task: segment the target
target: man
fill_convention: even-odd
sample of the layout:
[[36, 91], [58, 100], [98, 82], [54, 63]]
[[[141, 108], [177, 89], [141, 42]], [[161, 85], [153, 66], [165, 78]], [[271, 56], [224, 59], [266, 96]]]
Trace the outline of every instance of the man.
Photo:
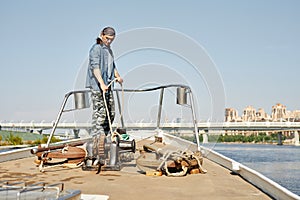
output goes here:
[[88, 156], [89, 162], [87, 162], [87, 166], [91, 165], [98, 155], [98, 139], [100, 134], [108, 135], [110, 130], [109, 126], [108, 119], [103, 97], [103, 93], [105, 93], [105, 97], [107, 104], [111, 121], [112, 124], [115, 116], [115, 110], [114, 99], [112, 89], [113, 85], [110, 83], [115, 79], [122, 85], [123, 80], [120, 76], [115, 66], [113, 53], [110, 46], [115, 38], [115, 30], [111, 27], [105, 27], [101, 32], [98, 38], [96, 43], [91, 48], [89, 54], [89, 62], [86, 83], [86, 87], [90, 88], [92, 92], [91, 97], [93, 105], [92, 124], [92, 128], [93, 142], [87, 145]]

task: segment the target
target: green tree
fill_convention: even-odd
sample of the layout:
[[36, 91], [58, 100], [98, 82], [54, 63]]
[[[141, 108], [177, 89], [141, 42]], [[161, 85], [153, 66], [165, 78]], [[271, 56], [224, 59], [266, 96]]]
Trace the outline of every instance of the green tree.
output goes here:
[[11, 132], [8, 137], [7, 136], [6, 141], [9, 143], [7, 144], [14, 145], [19, 145], [23, 144], [23, 141], [21, 137], [17, 136], [14, 136]]

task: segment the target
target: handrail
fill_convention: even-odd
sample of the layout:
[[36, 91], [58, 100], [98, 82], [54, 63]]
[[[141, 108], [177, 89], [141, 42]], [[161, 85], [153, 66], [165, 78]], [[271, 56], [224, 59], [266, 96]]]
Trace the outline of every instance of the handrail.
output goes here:
[[[190, 100], [190, 104], [189, 106], [191, 110], [192, 114], [192, 121], [194, 128], [194, 132], [197, 144], [198, 149], [200, 152], [200, 141], [199, 141], [197, 121], [196, 113], [194, 110], [194, 100], [192, 92], [189, 86], [188, 86], [181, 84], [170, 84], [168, 85], [163, 85], [155, 87], [143, 89], [122, 89], [122, 93], [123, 92], [147, 92], [151, 91], [160, 90], [159, 105], [157, 120], [156, 128], [159, 129], [160, 129], [160, 125], [162, 106], [164, 93], [164, 89], [172, 87], [179, 88], [185, 88], [187, 93], [189, 94]], [[121, 89], [113, 89], [116, 91], [120, 91]], [[121, 117], [121, 121], [123, 120]]]
[[[153, 91], [161, 89], [163, 89], [171, 87], [182, 87], [190, 90], [190, 87], [185, 85], [179, 84], [171, 84], [167, 85], [163, 85], [151, 88], [141, 89], [124, 89], [124, 92], [144, 92]], [[117, 88], [112, 89], [115, 91], [121, 91], [121, 89]]]

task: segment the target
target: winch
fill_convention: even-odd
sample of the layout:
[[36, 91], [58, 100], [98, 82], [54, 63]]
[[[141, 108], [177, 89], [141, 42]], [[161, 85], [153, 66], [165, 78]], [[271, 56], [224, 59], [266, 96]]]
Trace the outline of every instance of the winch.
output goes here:
[[121, 170], [122, 164], [124, 162], [131, 162], [134, 158], [133, 153], [135, 153], [136, 147], [135, 139], [129, 140], [125, 129], [118, 129], [112, 134], [107, 134], [109, 135], [102, 134], [94, 136], [93, 140], [88, 142], [86, 146], [87, 151], [94, 151], [93, 154], [98, 156], [95, 158], [91, 158], [87, 156], [82, 167], [83, 170], [97, 170], [97, 174], [102, 170], [113, 170], [117, 171]]
[[[104, 133], [97, 135], [93, 136], [92, 141], [88, 143], [86, 147], [88, 154], [87, 158], [82, 168], [83, 170], [95, 168], [92, 166], [98, 166], [97, 174], [102, 170], [120, 170], [121, 168], [120, 155], [128, 154], [124, 157], [130, 157], [130, 152], [134, 153], [136, 147], [135, 140], [129, 140], [129, 136], [126, 133], [126, 129], [122, 128], [122, 129], [119, 128], [115, 131], [113, 131], [112, 124], [109, 111], [105, 94], [104, 90], [102, 94], [103, 95], [103, 99], [107, 116], [106, 116], [108, 121], [109, 129], [104, 135]], [[114, 79], [108, 86], [109, 87], [118, 79]], [[120, 117], [122, 117], [122, 113], [119, 105]], [[94, 156], [97, 155], [97, 158]], [[121, 83], [122, 89], [123, 87]]]

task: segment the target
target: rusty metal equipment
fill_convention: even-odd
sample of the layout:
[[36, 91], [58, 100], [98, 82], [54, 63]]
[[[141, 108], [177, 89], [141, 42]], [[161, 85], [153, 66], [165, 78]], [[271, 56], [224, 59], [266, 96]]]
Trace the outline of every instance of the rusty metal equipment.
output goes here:
[[134, 139], [130, 140], [126, 140], [122, 139], [122, 135], [127, 133], [126, 132], [121, 134], [120, 134], [118, 129], [119, 132], [114, 132], [114, 134], [105, 136], [104, 134], [101, 134], [97, 136], [98, 142], [98, 153], [97, 151], [98, 156], [97, 159], [94, 159], [92, 165], [88, 166], [86, 165], [87, 160], [86, 159], [82, 167], [83, 170], [97, 170], [97, 173], [100, 173], [101, 169], [103, 171], [117, 171], [121, 170], [123, 162], [131, 162], [134, 158], [134, 154], [136, 150], [136, 144]]
[[141, 152], [141, 155], [137, 159], [137, 167], [143, 172], [147, 174], [153, 174], [153, 172], [160, 172], [168, 176], [178, 177], [187, 175], [188, 174], [192, 174], [205, 173], [208, 171], [203, 168], [203, 158], [200, 151], [193, 152], [191, 151], [181, 151], [173, 149], [170, 146], [166, 147], [163, 143], [155, 142], [150, 144], [146, 144], [142, 147], [145, 149]]
[[82, 145], [86, 142], [82, 141], [78, 141], [80, 142], [77, 142], [46, 147], [39, 146], [38, 148], [34, 149], [31, 150], [31, 153], [36, 155], [37, 159], [36, 158], [35, 162], [39, 167], [40, 172], [44, 172], [44, 169], [48, 167], [63, 165], [63, 166], [76, 167], [80, 167], [83, 162], [86, 155], [86, 152], [84, 148], [80, 147], [77, 147]]

